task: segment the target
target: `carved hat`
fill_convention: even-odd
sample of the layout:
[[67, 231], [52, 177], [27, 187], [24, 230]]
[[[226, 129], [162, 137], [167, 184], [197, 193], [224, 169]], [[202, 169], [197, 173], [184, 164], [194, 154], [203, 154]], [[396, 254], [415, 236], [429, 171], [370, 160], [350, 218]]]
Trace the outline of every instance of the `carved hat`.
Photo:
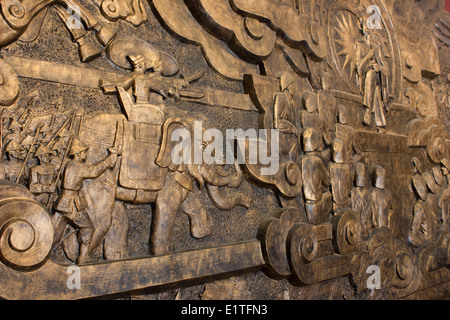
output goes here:
[[450, 160], [449, 160], [445, 158], [441, 161], [441, 162], [443, 166], [447, 168], [447, 170], [449, 170], [450, 172]]
[[432, 169], [432, 170], [434, 178], [436, 182], [439, 186], [443, 186], [444, 185], [446, 181], [446, 177], [444, 176], [442, 172], [441, 167], [437, 166]]
[[345, 159], [344, 158], [344, 144], [341, 139], [336, 139], [333, 141], [332, 148], [332, 158], [335, 163], [343, 163]]
[[9, 126], [9, 130], [17, 129], [21, 129], [23, 127], [17, 120], [13, 119]]
[[174, 76], [179, 70], [179, 66], [175, 59], [168, 54], [158, 50], [150, 44], [144, 40], [132, 37], [119, 37], [114, 39], [108, 47], [106, 52], [109, 58], [116, 64], [121, 67], [129, 69], [133, 68], [132, 60], [130, 62], [130, 57], [139, 57], [145, 58], [146, 69], [153, 69], [158, 68], [163, 76]]
[[366, 183], [366, 166], [362, 163], [357, 163], [355, 166], [355, 185], [358, 187], [364, 187]]
[[5, 148], [5, 152], [21, 150], [24, 150], [24, 148], [14, 140], [11, 140]]
[[422, 163], [421, 162], [417, 157], [413, 157], [411, 160], [417, 172], [421, 174], [424, 172]]
[[37, 157], [41, 155], [48, 154], [53, 154], [53, 153], [48, 147], [44, 145], [40, 145], [36, 151], [35, 154], [36, 158]]
[[385, 188], [386, 178], [386, 171], [383, 167], [379, 166], [375, 166], [373, 170], [373, 174], [372, 179], [373, 177], [373, 183], [375, 187], [379, 189], [383, 189]]
[[75, 138], [74, 140], [70, 151], [70, 156], [75, 155], [83, 151], [84, 151], [88, 150], [89, 147], [81, 141], [79, 139]]
[[60, 132], [59, 136], [62, 137], [71, 137], [72, 135], [72, 133], [68, 130], [65, 128]]
[[423, 200], [425, 200], [427, 195], [427, 184], [426, 180], [423, 175], [417, 174], [413, 177], [412, 182], [417, 195]]
[[61, 150], [67, 148], [67, 141], [64, 141], [67, 139], [62, 139], [60, 138], [54, 145], [52, 148], [53, 151]]
[[424, 178], [426, 181], [427, 185], [429, 189], [432, 193], [436, 193], [439, 189], [439, 186], [437, 185], [435, 180], [433, 176], [430, 172], [427, 172], [423, 174]]
[[27, 135], [26, 138], [23, 139], [21, 143], [22, 146], [29, 146], [33, 144], [34, 139], [35, 138], [29, 135]]
[[302, 137], [303, 135], [303, 148], [305, 152], [311, 152], [316, 151], [320, 143], [320, 136], [317, 130], [316, 130], [312, 128], [308, 128], [303, 131]]

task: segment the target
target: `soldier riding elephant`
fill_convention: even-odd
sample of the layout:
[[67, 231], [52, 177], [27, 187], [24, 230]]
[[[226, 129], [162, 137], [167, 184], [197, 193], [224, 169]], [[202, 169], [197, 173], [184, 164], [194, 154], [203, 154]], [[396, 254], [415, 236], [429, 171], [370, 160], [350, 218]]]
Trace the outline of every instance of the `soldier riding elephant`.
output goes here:
[[[104, 254], [107, 259], [123, 258], [127, 256], [127, 235], [128, 218], [123, 202], [134, 204], [155, 204], [150, 241], [152, 254], [160, 256], [172, 252], [172, 232], [177, 214], [180, 210], [189, 217], [191, 235], [195, 238], [203, 238], [211, 234], [210, 218], [197, 197], [204, 184], [208, 189], [208, 193], [213, 203], [223, 210], [229, 210], [239, 205], [249, 208], [252, 199], [236, 191], [244, 179], [237, 163], [231, 171], [223, 165], [215, 164], [186, 164], [176, 165], [171, 159], [174, 143], [171, 138], [173, 131], [182, 128], [192, 133], [194, 120], [190, 118], [168, 117], [162, 126], [145, 123], [128, 122], [123, 115], [102, 114], [85, 119], [77, 141], [82, 141], [86, 146], [85, 168], [102, 168], [91, 171], [91, 177], [84, 180], [77, 194], [78, 203], [84, 203], [83, 210], [92, 226], [89, 232], [84, 232], [80, 244], [83, 248], [81, 262], [86, 262], [104, 239]], [[231, 188], [231, 192], [223, 192], [220, 187]], [[118, 156], [116, 161], [112, 161], [111, 152]], [[197, 182], [198, 188], [193, 187]]]

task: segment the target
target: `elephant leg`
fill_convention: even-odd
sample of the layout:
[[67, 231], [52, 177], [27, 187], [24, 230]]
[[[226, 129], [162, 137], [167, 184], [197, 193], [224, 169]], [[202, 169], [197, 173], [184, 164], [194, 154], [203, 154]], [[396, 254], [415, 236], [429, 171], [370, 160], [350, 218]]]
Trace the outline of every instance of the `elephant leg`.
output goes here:
[[191, 234], [194, 238], [201, 239], [206, 237], [211, 234], [211, 224], [209, 216], [207, 212], [198, 198], [198, 195], [190, 192], [186, 199], [181, 206], [181, 210], [189, 217]]
[[151, 243], [151, 254], [156, 255], [163, 255], [172, 252], [172, 233], [176, 216], [177, 213], [183, 201], [186, 196], [186, 192], [182, 186], [168, 173], [166, 180], [165, 187], [160, 191], [156, 202], [156, 206], [152, 222]]
[[115, 259], [128, 258], [128, 250], [127, 246], [128, 242], [129, 219], [125, 205], [121, 201], [116, 201], [114, 208], [112, 220], [112, 224], [108, 232], [105, 237], [104, 242], [104, 256], [106, 260]]

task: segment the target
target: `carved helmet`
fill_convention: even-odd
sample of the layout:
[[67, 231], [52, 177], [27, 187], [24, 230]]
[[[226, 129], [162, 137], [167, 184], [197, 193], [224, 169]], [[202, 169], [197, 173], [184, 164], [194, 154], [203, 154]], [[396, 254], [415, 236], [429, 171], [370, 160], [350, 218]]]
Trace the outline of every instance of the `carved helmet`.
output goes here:
[[420, 199], [425, 200], [427, 195], [427, 184], [426, 180], [422, 175], [418, 174], [416, 174], [413, 178], [412, 182], [417, 195]]
[[427, 172], [423, 174], [424, 178], [429, 189], [432, 193], [434, 193], [438, 192], [439, 188], [439, 187], [436, 182], [433, 176], [430, 172]]
[[448, 169], [446, 170], [449, 170], [450, 172], [450, 160], [449, 160], [445, 158], [441, 161], [441, 162], [444, 167]]
[[174, 76], [179, 70], [179, 66], [175, 59], [168, 54], [157, 49], [144, 40], [132, 37], [119, 37], [114, 39], [107, 48], [107, 55], [113, 62], [119, 66], [127, 69], [132, 68], [134, 63], [131, 61], [132, 57], [139, 57], [139, 59], [146, 59], [141, 61], [141, 62], [145, 61], [146, 69], [150, 69], [159, 70], [163, 76]]
[[5, 148], [5, 152], [16, 151], [21, 151], [25, 149], [18, 143], [14, 140], [11, 140]]
[[17, 121], [18, 120], [13, 119], [10, 124], [9, 126], [9, 130], [18, 129], [22, 129], [23, 126]]
[[53, 153], [48, 147], [44, 145], [40, 145], [36, 151], [35, 154], [36, 157], [46, 154], [53, 154]]
[[78, 139], [76, 138], [75, 137], [70, 151], [70, 155], [72, 156], [87, 150], [90, 148]]

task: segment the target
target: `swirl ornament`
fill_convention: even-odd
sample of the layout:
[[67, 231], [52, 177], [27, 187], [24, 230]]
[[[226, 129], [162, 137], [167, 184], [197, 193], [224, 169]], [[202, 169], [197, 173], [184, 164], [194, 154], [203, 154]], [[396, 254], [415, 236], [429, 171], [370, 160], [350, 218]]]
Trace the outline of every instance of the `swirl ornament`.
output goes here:
[[[282, 279], [280, 278], [288, 277], [291, 273], [289, 265], [288, 252], [287, 245], [290, 231], [296, 224], [301, 222], [301, 212], [294, 208], [289, 208], [277, 212], [263, 222], [260, 227], [258, 233], [258, 239], [262, 242], [263, 252], [267, 265], [267, 272], [275, 278]], [[317, 253], [317, 246], [314, 248], [314, 243], [310, 241], [307, 241], [301, 245], [301, 257], [305, 251], [305, 255], [306, 259], [311, 261], [315, 253]]]
[[18, 77], [16, 73], [9, 64], [0, 59], [0, 106], [11, 106], [15, 102], [19, 95], [19, 91], [20, 87]]
[[352, 210], [346, 210], [341, 212], [334, 216], [332, 220], [333, 228], [333, 244], [335, 249], [338, 253], [343, 255], [352, 253], [357, 250], [357, 245], [360, 240], [361, 236], [361, 229], [360, 220], [357, 214]]
[[56, 0], [43, 0], [39, 1], [31, 0], [25, 0], [21, 1], [17, 0], [3, 0], [1, 8], [3, 15], [8, 24], [14, 29], [24, 31], [24, 30], [35, 16], [44, 8], [56, 2]]
[[318, 251], [318, 242], [317, 237], [311, 225], [305, 223], [301, 223], [294, 226], [290, 231], [288, 243], [288, 249], [290, 256], [290, 261], [292, 270], [299, 282], [299, 284], [311, 284], [317, 282], [317, 277], [320, 277], [321, 271], [314, 267], [314, 261], [317, 257]]
[[33, 195], [24, 187], [7, 181], [0, 181], [0, 188], [0, 261], [14, 269], [25, 270], [29, 270], [34, 269], [46, 262], [53, 245], [54, 229], [50, 217], [44, 208], [35, 200]]

